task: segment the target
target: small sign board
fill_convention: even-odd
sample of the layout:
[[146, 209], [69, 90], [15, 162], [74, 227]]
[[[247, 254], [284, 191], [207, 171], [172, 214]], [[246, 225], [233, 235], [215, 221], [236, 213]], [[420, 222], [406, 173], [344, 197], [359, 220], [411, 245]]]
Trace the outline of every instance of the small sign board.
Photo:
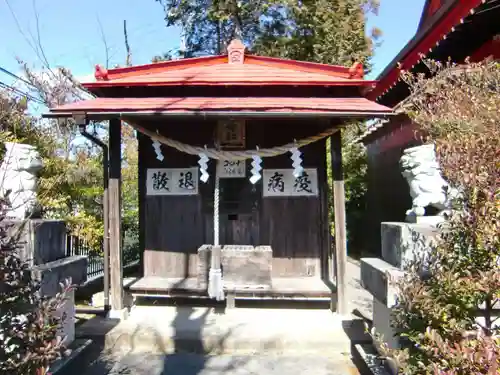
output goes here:
[[148, 196], [167, 195], [194, 195], [198, 194], [198, 186], [199, 182], [198, 169], [197, 167], [191, 167], [187, 168], [151, 168], [147, 170], [146, 193]]
[[219, 178], [246, 178], [246, 160], [231, 161], [233, 160], [219, 160], [217, 163], [217, 174]]
[[297, 197], [318, 196], [318, 182], [317, 169], [305, 169], [302, 175], [296, 178], [293, 174], [293, 169], [263, 169], [263, 197]]
[[245, 148], [245, 121], [241, 119], [236, 120], [234, 119], [229, 119], [227, 120], [219, 121], [217, 125], [217, 138], [220, 146], [224, 148]]

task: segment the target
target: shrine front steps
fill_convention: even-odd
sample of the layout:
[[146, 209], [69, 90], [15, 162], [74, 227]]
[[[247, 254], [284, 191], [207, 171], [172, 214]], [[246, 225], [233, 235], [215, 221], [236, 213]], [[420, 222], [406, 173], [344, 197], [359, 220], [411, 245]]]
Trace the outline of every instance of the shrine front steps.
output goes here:
[[120, 356], [132, 352], [143, 352], [163, 354], [185, 352], [213, 355], [227, 354], [238, 355], [278, 354], [289, 355], [323, 355], [345, 356], [350, 353], [350, 341], [343, 328], [342, 319], [328, 310], [310, 310], [252, 309], [241, 308], [227, 311], [223, 314], [218, 314], [214, 308], [150, 306], [136, 306], [132, 310], [128, 319], [121, 322], [105, 335], [105, 348], [111, 354]]

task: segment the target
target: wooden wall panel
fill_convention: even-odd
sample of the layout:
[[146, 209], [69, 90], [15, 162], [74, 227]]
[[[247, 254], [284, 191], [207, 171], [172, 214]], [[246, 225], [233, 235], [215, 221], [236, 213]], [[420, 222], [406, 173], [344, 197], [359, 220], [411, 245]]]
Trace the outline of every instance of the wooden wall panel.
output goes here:
[[[282, 277], [305, 276], [318, 276], [325, 273], [330, 246], [327, 202], [326, 157], [325, 141], [320, 141], [303, 148], [304, 167], [318, 168], [319, 197], [262, 198], [262, 181], [253, 186], [247, 181], [239, 196], [247, 202], [239, 213], [221, 209], [220, 224], [220, 244], [272, 245], [273, 251], [273, 275]], [[215, 163], [209, 162], [211, 179], [205, 184], [201, 182], [198, 196], [163, 196], [149, 197], [144, 194], [141, 203], [141, 229], [144, 239], [144, 276], [186, 277], [195, 275], [197, 264], [196, 251], [200, 245], [213, 243], [213, 198]], [[322, 128], [319, 124], [290, 119], [278, 121], [260, 120], [247, 121], [247, 149], [271, 147], [288, 143], [319, 132]], [[169, 124], [150, 123], [148, 127], [185, 143], [212, 146], [215, 122], [200, 119], [193, 122], [186, 121]], [[141, 137], [140, 152], [141, 184], [145, 183], [145, 168], [168, 168], [196, 166], [199, 158], [178, 152], [172, 148], [162, 147], [164, 162], [157, 161], [149, 138]], [[264, 159], [262, 167], [267, 168], [291, 168], [290, 153], [281, 156]], [[247, 166], [248, 173], [251, 168], [249, 160]]]
[[[207, 195], [207, 190], [211, 190], [210, 184], [204, 184], [200, 182], [199, 190], [200, 194], [193, 196], [144, 196], [143, 207], [144, 213], [142, 226], [144, 233], [144, 276], [184, 277], [195, 276], [197, 269], [197, 250], [205, 241], [205, 224], [202, 213], [202, 195]], [[213, 122], [200, 120], [195, 122], [181, 121], [162, 123], [148, 123], [148, 127], [179, 141], [202, 146], [212, 142]], [[169, 147], [162, 146], [162, 152], [165, 159], [161, 162], [157, 160], [149, 138], [145, 137], [141, 142], [141, 168], [171, 168], [193, 166], [197, 166], [198, 157], [186, 154]], [[141, 173], [142, 178], [140, 182], [144, 186], [146, 173]]]
[[[327, 253], [328, 242], [327, 223], [328, 219], [327, 214], [322, 208], [322, 200], [326, 199], [324, 192], [328, 190], [326, 179], [326, 148], [323, 140], [301, 148], [303, 155], [303, 167], [318, 168], [318, 175], [319, 197], [271, 197], [261, 198], [259, 218], [260, 245], [271, 245], [273, 252], [273, 276], [278, 277], [317, 276], [322, 275], [321, 255]], [[289, 119], [280, 123], [267, 124], [263, 122], [257, 123], [247, 131], [248, 141], [252, 143], [260, 141], [259, 147], [269, 147], [285, 144], [317, 133], [321, 130], [318, 124]], [[290, 153], [279, 156], [263, 159], [263, 168], [291, 168]], [[259, 186], [261, 197], [263, 187], [264, 181]], [[256, 145], [251, 144], [249, 148]]]
[[185, 197], [179, 196], [169, 196], [167, 197], [148, 197], [146, 201], [147, 222], [146, 231], [146, 239], [145, 268], [149, 276], [157, 275], [161, 276], [165, 272], [174, 277], [188, 277], [196, 268], [196, 261], [184, 255], [191, 254], [196, 254], [197, 249], [204, 240], [203, 221], [200, 215], [200, 196]]

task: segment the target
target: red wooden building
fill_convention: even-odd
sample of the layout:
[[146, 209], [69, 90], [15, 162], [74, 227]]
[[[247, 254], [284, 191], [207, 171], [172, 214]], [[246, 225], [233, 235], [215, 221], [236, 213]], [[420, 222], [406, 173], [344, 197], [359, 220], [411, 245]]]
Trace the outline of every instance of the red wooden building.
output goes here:
[[[457, 63], [464, 62], [467, 57], [474, 63], [487, 58], [500, 59], [500, 7], [497, 0], [426, 0], [418, 29], [415, 35], [378, 77], [376, 88], [368, 94], [369, 98], [392, 108], [397, 112], [398, 106], [410, 94], [407, 85], [399, 79], [401, 69], [417, 72], [426, 72], [425, 66], [422, 62], [422, 56], [444, 62], [450, 60]], [[375, 255], [380, 254], [380, 222], [405, 221], [405, 211], [412, 205], [407, 183], [401, 175], [399, 160], [404, 149], [420, 144], [415, 134], [418, 126], [403, 115], [393, 116], [390, 121], [376, 121], [359, 140], [367, 146], [368, 160], [368, 217], [366, 241], [365, 247]]]
[[[109, 191], [112, 309], [119, 310], [123, 308], [119, 197], [120, 175], [120, 125], [123, 120], [136, 128], [139, 141], [139, 207], [143, 277], [129, 288], [135, 293], [145, 295], [171, 295], [184, 293], [201, 296], [207, 294], [207, 272], [214, 267], [207, 264], [207, 245], [221, 245], [222, 271], [226, 292], [232, 296], [248, 298], [275, 298], [328, 297], [338, 294], [338, 309], [345, 313], [343, 274], [346, 250], [340, 130], [349, 120], [384, 117], [393, 113], [389, 108], [369, 100], [365, 96], [375, 83], [363, 79], [363, 66], [342, 67], [248, 55], [240, 41], [232, 41], [227, 55], [187, 59], [116, 69], [96, 68], [96, 81], [82, 85], [97, 97], [51, 109], [51, 116], [72, 116], [83, 126], [90, 121], [109, 120], [110, 176]], [[332, 142], [336, 236], [336, 252], [332, 251], [328, 210], [328, 198], [326, 141], [329, 137]], [[290, 150], [296, 147], [301, 151], [302, 163], [292, 166]], [[262, 157], [260, 181], [252, 163], [256, 154]], [[205, 171], [198, 171], [204, 155], [208, 156], [208, 179], [204, 182]], [[337, 268], [337, 279], [333, 278], [333, 268]]]

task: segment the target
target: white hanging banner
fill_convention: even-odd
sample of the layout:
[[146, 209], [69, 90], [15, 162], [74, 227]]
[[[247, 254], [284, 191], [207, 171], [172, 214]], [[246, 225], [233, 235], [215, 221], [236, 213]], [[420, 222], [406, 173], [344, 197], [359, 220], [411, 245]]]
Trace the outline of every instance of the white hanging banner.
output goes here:
[[253, 160], [251, 164], [252, 167], [251, 172], [252, 176], [250, 177], [250, 181], [253, 185], [254, 184], [259, 181], [262, 177], [260, 172], [262, 169], [261, 165], [262, 161], [262, 160], [259, 155], [254, 155], [253, 154], [252, 159]]
[[147, 170], [146, 193], [148, 196], [167, 195], [194, 195], [198, 194], [198, 167], [192, 167], [190, 168], [151, 168]]
[[246, 160], [218, 160], [217, 163], [217, 174], [219, 178], [246, 178]]
[[164, 157], [161, 150], [161, 143], [156, 140], [152, 142], [152, 144], [154, 151], [155, 151], [157, 160], [162, 161], [164, 160]]
[[302, 160], [301, 155], [302, 155], [301, 151], [297, 148], [293, 148], [290, 150], [291, 156], [291, 158], [293, 162], [292, 165], [294, 169], [293, 171], [293, 175], [297, 178], [303, 174], [304, 169], [302, 166]]
[[263, 197], [297, 197], [318, 196], [318, 184], [317, 169], [310, 169], [303, 169], [302, 174], [296, 178], [294, 175], [294, 169], [263, 169]]
[[209, 158], [203, 153], [198, 154], [200, 159], [199, 159], [198, 163], [200, 167], [199, 169], [201, 173], [201, 175], [200, 180], [205, 183], [207, 182], [209, 178], [208, 169], [208, 164]]

